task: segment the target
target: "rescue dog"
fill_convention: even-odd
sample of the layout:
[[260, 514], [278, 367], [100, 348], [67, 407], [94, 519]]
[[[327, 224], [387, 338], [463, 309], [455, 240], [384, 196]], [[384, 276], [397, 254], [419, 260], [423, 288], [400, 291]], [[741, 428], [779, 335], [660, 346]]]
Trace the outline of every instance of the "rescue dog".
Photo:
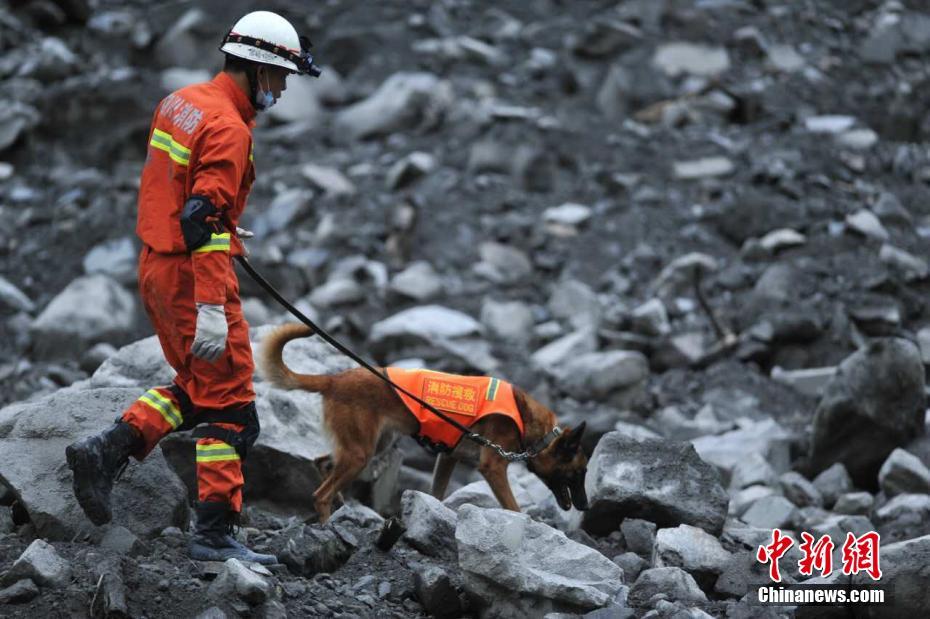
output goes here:
[[[311, 335], [314, 331], [300, 324], [288, 324], [277, 328], [264, 339], [258, 365], [266, 379], [279, 388], [304, 390], [322, 394], [324, 425], [333, 443], [332, 468], [314, 494], [314, 506], [322, 524], [330, 517], [334, 497], [360, 474], [374, 454], [382, 432], [394, 431], [416, 436], [421, 424], [392, 387], [365, 368], [355, 368], [331, 375], [298, 374], [287, 367], [282, 358], [283, 348], [291, 340]], [[541, 446], [537, 456], [527, 461], [528, 468], [546, 484], [563, 510], [569, 510], [573, 505], [580, 510], [588, 509], [584, 484], [588, 456], [580, 448], [585, 423], [574, 429], [565, 427], [558, 435], [556, 415], [518, 387], [512, 386], [513, 394], [524, 428], [522, 438], [514, 421], [509, 417], [492, 415], [481, 418], [470, 428], [506, 450], [519, 452], [530, 446]], [[459, 460], [477, 460], [477, 469], [487, 482], [501, 506], [512, 511], [520, 511], [507, 478], [508, 461], [493, 450], [464, 439], [450, 453], [438, 455], [434, 469], [431, 494], [441, 500], [444, 496], [452, 473]], [[542, 449], [544, 440], [552, 441]]]

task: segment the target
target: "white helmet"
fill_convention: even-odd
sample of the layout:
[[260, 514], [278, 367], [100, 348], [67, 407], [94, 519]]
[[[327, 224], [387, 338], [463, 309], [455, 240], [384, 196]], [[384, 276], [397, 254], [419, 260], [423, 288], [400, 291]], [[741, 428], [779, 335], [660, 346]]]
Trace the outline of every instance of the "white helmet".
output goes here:
[[279, 66], [296, 73], [318, 76], [320, 71], [314, 64], [308, 50], [310, 44], [306, 37], [300, 37], [294, 27], [286, 19], [275, 13], [267, 11], [256, 11], [247, 14], [238, 20], [223, 40], [220, 51], [250, 61]]

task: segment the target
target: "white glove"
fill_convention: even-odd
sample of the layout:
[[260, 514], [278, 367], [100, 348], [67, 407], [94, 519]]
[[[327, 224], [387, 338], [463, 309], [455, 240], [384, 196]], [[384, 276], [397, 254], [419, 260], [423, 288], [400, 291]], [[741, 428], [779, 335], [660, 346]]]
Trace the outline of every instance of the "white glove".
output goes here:
[[248, 258], [250, 254], [247, 247], [244, 242], [246, 239], [250, 239], [254, 237], [254, 233], [252, 231], [236, 226], [236, 233], [241, 242], [242, 246], [244, 255]]
[[194, 341], [191, 348], [192, 355], [212, 363], [218, 360], [225, 350], [228, 327], [223, 305], [197, 304], [197, 317]]

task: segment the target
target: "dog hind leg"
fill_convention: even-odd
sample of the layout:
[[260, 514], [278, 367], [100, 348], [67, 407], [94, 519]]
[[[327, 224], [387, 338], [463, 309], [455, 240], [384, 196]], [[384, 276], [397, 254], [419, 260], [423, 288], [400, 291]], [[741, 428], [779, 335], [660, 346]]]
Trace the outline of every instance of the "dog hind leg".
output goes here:
[[458, 461], [451, 456], [446, 454], [438, 454], [435, 462], [432, 481], [431, 491], [431, 495], [441, 501], [445, 496], [451, 476]]

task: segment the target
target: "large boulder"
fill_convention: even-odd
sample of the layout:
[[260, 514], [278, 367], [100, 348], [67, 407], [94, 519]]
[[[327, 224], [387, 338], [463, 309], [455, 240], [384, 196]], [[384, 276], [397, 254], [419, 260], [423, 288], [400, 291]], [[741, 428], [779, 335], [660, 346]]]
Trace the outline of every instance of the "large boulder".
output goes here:
[[388, 77], [376, 91], [367, 98], [339, 112], [336, 117], [335, 123], [338, 134], [360, 139], [387, 134], [403, 129], [415, 127], [430, 121], [429, 114], [437, 114], [447, 105], [450, 95], [448, 86], [433, 74], [421, 73], [398, 73]]
[[584, 515], [583, 527], [590, 532], [603, 535], [619, 528], [622, 520], [628, 517], [643, 518], [664, 527], [688, 524], [699, 527], [713, 535], [720, 535], [727, 512], [729, 498], [714, 467], [702, 460], [691, 444], [655, 439], [637, 440], [616, 431], [602, 437], [589, 461], [586, 485], [590, 508]]
[[593, 549], [573, 541], [563, 533], [533, 519], [529, 515], [498, 509], [485, 509], [465, 504], [459, 509], [455, 536], [458, 548], [459, 564], [463, 571], [465, 588], [484, 607], [495, 605], [494, 616], [541, 616], [548, 612], [584, 612], [607, 605], [623, 585], [623, 572], [621, 568]]
[[872, 342], [843, 361], [829, 384], [815, 412], [810, 450], [810, 466], [814, 474], [837, 462], [844, 464], [856, 486], [875, 489], [879, 470], [888, 455], [897, 447], [903, 446], [922, 432], [926, 405], [924, 369], [918, 347], [909, 341], [899, 338], [883, 338]]
[[125, 343], [135, 325], [136, 303], [134, 296], [122, 287], [117, 281], [106, 275], [96, 274], [77, 278], [55, 297], [30, 326], [36, 356], [47, 359], [72, 357], [75, 350], [83, 350], [98, 342], [107, 342], [117, 344]]
[[[74, 498], [72, 487], [72, 475], [65, 461], [65, 447], [72, 442], [105, 429], [140, 393], [138, 389], [117, 388], [83, 389], [79, 386], [63, 389], [37, 400], [12, 404], [0, 410], [0, 481], [11, 489], [27, 512], [39, 536], [49, 539], [70, 540], [83, 533], [94, 533], [95, 528], [85, 516]], [[114, 489], [112, 497], [113, 521], [141, 536], [152, 536], [169, 526], [188, 527], [187, 493], [182, 483], [167, 464], [160, 449], [156, 448], [142, 463], [132, 463]]]
[[864, 572], [853, 576], [853, 584], [878, 584], [887, 591], [892, 592], [894, 604], [874, 605], [869, 607], [869, 616], [878, 619], [895, 619], [906, 616], [923, 616], [930, 604], [930, 589], [927, 585], [927, 566], [930, 561], [930, 534], [921, 537], [881, 546], [880, 563], [882, 574], [880, 581], [876, 583]]

